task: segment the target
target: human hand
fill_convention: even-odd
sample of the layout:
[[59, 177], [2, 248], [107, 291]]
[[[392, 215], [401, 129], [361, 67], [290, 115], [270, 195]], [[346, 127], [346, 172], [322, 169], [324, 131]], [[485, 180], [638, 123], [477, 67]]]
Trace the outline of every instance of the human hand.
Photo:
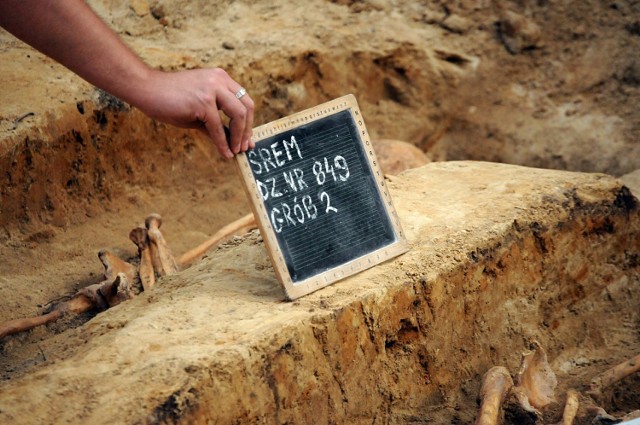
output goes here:
[[[223, 70], [219, 68], [201, 69], [174, 72], [164, 72], [156, 70], [149, 70], [149, 74], [131, 96], [132, 104], [154, 119], [184, 128], [196, 128], [210, 137], [223, 157], [230, 158], [255, 146], [251, 138], [254, 115], [254, 103], [250, 96], [246, 94], [238, 98], [236, 94], [242, 89], [241, 85], [235, 81]], [[220, 110], [229, 118], [230, 140], [225, 136]]]
[[[155, 70], [146, 65], [93, 11], [84, 0], [67, 0], [63, 2], [44, 2], [36, 0], [0, 0], [0, 26], [59, 62], [91, 83], [139, 108], [153, 118], [178, 126], [198, 129], [209, 135], [222, 155], [228, 158], [253, 146], [251, 139], [254, 105], [249, 95], [236, 96], [242, 87], [220, 68], [191, 70], [171, 73]], [[231, 135], [230, 140], [226, 139], [219, 110], [230, 118]]]

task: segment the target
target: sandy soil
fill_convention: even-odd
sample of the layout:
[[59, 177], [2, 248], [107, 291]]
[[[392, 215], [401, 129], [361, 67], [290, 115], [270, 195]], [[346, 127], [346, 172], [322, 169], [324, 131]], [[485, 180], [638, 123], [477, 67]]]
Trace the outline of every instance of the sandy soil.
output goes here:
[[[371, 134], [378, 139], [403, 139], [420, 148], [431, 160], [476, 159], [549, 168], [608, 173], [618, 177], [640, 168], [640, 57], [640, 6], [637, 2], [455, 1], [260, 1], [256, 2], [190, 1], [93, 0], [89, 3], [149, 63], [167, 70], [219, 65], [243, 82], [257, 102], [257, 125], [348, 93], [356, 94]], [[182, 253], [249, 210], [232, 163], [220, 159], [203, 136], [156, 123], [96, 89], [4, 32], [0, 32], [1, 74], [0, 151], [0, 321], [40, 314], [54, 301], [101, 279], [102, 269], [96, 255], [100, 248], [109, 248], [127, 260], [136, 255], [127, 233], [153, 211], [166, 218], [162, 229], [175, 252]], [[47, 359], [39, 344], [87, 321], [92, 313], [0, 340], [0, 376], [7, 381], [30, 372]]]

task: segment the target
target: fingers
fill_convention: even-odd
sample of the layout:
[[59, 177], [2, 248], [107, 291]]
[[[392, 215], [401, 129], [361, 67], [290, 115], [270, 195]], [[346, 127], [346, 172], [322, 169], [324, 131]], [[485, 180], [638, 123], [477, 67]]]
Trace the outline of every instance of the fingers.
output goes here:
[[[230, 119], [229, 123], [231, 132], [230, 147], [232, 152], [235, 154], [246, 151], [252, 145], [251, 138], [254, 113], [254, 103], [248, 94], [242, 95], [239, 99], [237, 95], [238, 91], [231, 91], [220, 94], [217, 100], [220, 108]], [[239, 91], [241, 87], [236, 83], [235, 84]]]
[[242, 151], [245, 151], [249, 149], [254, 147], [254, 143], [251, 139], [254, 115], [254, 103], [248, 94], [241, 98], [241, 101], [247, 109], [245, 131], [242, 138]]
[[247, 112], [246, 108], [242, 102], [237, 98], [235, 94], [230, 91], [223, 91], [218, 98], [218, 105], [221, 109], [230, 119], [229, 125], [231, 133], [231, 138], [229, 142], [231, 151], [235, 154], [239, 153], [242, 147], [243, 137], [245, 132]]
[[234, 154], [230, 148], [223, 127], [222, 122], [217, 110], [208, 112], [203, 122], [206, 132], [213, 141], [219, 152], [222, 156], [228, 159], [233, 158]]
[[230, 123], [231, 135], [230, 146], [233, 153], [243, 152], [253, 146], [251, 139], [254, 116], [254, 103], [251, 97], [243, 87], [229, 76], [224, 70], [219, 68], [215, 70], [221, 78], [225, 80], [228, 92], [218, 94], [217, 100], [219, 108], [230, 118]]
[[[208, 106], [204, 112], [205, 117], [199, 120], [204, 124], [202, 128], [211, 138], [221, 154], [226, 158], [231, 158], [236, 154], [243, 152], [255, 146], [251, 140], [254, 115], [254, 102], [246, 91], [221, 68], [217, 68], [204, 71], [208, 74], [208, 90], [213, 90], [213, 95], [207, 101]], [[225, 137], [222, 123], [219, 113], [219, 109], [230, 119], [229, 124], [230, 136]]]

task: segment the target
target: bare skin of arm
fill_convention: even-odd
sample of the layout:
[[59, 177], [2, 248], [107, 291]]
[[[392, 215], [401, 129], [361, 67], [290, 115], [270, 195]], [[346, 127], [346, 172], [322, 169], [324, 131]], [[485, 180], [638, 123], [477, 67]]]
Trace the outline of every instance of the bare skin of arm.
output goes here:
[[[68, 68], [90, 83], [135, 106], [154, 119], [181, 127], [198, 129], [209, 135], [222, 156], [228, 158], [253, 146], [251, 139], [254, 104], [248, 94], [237, 100], [235, 95], [242, 87], [220, 68], [191, 70], [171, 73], [155, 70], [144, 63], [93, 11], [83, 0], [60, 0], [52, 1], [30, 0], [1, 0], [0, 5], [0, 25], [12, 34]], [[230, 119], [231, 141], [226, 140], [219, 111], [223, 111]]]

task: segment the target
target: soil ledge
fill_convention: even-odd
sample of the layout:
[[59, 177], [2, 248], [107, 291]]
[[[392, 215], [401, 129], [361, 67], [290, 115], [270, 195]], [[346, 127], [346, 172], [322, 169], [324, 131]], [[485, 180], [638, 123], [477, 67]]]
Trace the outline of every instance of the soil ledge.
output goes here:
[[2, 383], [0, 390], [0, 423], [206, 423], [388, 423], [473, 421], [482, 373], [497, 363], [515, 371], [520, 353], [535, 339], [545, 346], [559, 382], [558, 394], [570, 387], [581, 388], [591, 377], [639, 351], [640, 260], [640, 218], [638, 202], [620, 182], [606, 175], [563, 172], [478, 162], [433, 163], [392, 178], [389, 185], [412, 249], [407, 254], [291, 303], [285, 301], [257, 232], [226, 245], [192, 268], [161, 280], [157, 289], [102, 313], [84, 325], [43, 342], [41, 349], [48, 359], [44, 366], [26, 376]]

